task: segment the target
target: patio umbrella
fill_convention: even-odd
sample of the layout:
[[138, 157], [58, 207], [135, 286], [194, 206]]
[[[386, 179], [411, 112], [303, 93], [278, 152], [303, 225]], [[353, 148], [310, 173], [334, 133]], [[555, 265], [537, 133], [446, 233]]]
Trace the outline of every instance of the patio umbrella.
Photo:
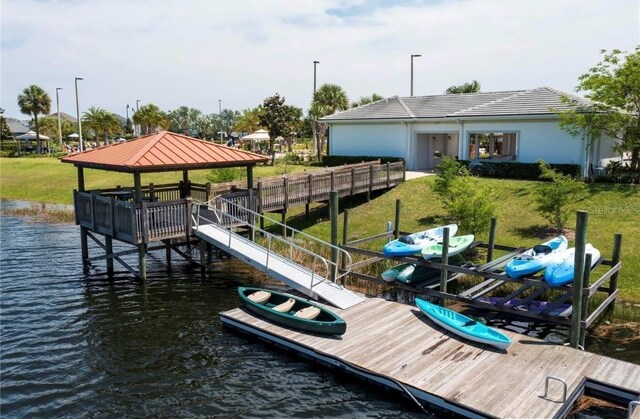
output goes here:
[[265, 129], [260, 129], [251, 134], [241, 137], [241, 140], [246, 141], [244, 140], [253, 141], [260, 141], [269, 140], [269, 136], [268, 131], [264, 130]]
[[[36, 140], [37, 138], [36, 133], [33, 131], [28, 131], [27, 133], [14, 137], [18, 140]], [[48, 140], [51, 139], [47, 136], [40, 134], [40, 139], [43, 140]]]
[[67, 138], [79, 138], [79, 135], [77, 133], [73, 133], [69, 135], [68, 134]]

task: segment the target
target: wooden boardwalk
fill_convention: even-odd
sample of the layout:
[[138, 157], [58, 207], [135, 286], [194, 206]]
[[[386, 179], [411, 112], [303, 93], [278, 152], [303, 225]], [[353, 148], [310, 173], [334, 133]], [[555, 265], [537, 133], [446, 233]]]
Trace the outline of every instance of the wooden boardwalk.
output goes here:
[[[240, 308], [220, 313], [223, 324], [286, 347], [324, 363], [342, 368], [350, 372], [396, 389], [395, 379], [401, 383], [419, 400], [470, 417], [533, 418], [563, 417], [586, 388], [599, 390], [627, 402], [640, 397], [640, 366], [505, 331], [514, 342], [507, 352], [495, 350], [488, 346], [465, 341], [437, 326], [413, 306], [391, 302], [377, 298], [367, 298], [365, 302], [344, 310], [334, 309], [348, 324], [347, 332], [342, 337], [325, 337], [302, 333], [275, 325], [254, 316]], [[563, 402], [562, 384], [555, 381], [550, 382], [548, 398], [544, 398], [545, 380], [549, 375], [563, 379], [568, 384], [567, 401]]]

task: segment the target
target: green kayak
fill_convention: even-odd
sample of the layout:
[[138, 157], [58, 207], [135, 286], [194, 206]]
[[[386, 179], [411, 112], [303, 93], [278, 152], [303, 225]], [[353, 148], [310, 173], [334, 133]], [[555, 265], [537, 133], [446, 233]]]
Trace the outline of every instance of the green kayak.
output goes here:
[[[405, 263], [393, 267], [385, 271], [380, 275], [385, 282], [391, 282], [398, 281], [409, 285], [413, 285], [434, 280], [440, 278], [441, 270], [437, 268], [409, 263]], [[453, 255], [448, 261], [450, 265], [463, 266], [466, 262], [462, 256], [458, 255]]]
[[246, 287], [238, 287], [238, 294], [242, 303], [247, 310], [259, 316], [278, 324], [307, 332], [332, 335], [343, 335], [346, 331], [346, 324], [344, 320], [329, 310], [300, 297], [272, 290]]
[[[474, 235], [465, 235], [463, 236], [455, 236], [450, 238], [448, 253], [449, 256], [457, 255], [467, 249], [474, 241]], [[443, 243], [439, 242], [427, 246], [420, 252], [425, 260], [429, 260], [442, 257]]]

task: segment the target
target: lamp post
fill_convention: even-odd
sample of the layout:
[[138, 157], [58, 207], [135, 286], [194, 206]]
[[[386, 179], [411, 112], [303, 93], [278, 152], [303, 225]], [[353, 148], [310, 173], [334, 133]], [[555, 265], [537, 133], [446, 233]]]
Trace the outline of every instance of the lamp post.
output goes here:
[[414, 82], [413, 70], [414, 64], [413, 66], [413, 61], [415, 57], [421, 57], [421, 55], [419, 54], [412, 54], [411, 57], [411, 72], [410, 91], [410, 96], [413, 97], [413, 80]]
[[221, 113], [221, 99], [217, 100], [219, 101], [219, 116]]
[[315, 97], [316, 89], [316, 65], [320, 63], [319, 61], [315, 61], [315, 60], [313, 61], [314, 67], [314, 90], [313, 88], [314, 95]]
[[59, 90], [63, 90], [63, 88], [56, 88], [56, 102], [57, 106], [58, 132], [60, 146], [60, 150], [62, 153], [63, 144], [61, 128], [60, 110], [59, 105], [59, 93], [58, 95]]
[[75, 80], [75, 91], [76, 97], [77, 119], [78, 126], [79, 144], [79, 151], [82, 152], [83, 150], [83, 139], [82, 134], [81, 121], [79, 109], [78, 90], [78, 86], [77, 84], [78, 80], [83, 80], [83, 78], [76, 77]]
[[[139, 137], [141, 133], [141, 127], [138, 126], [138, 124], [135, 124], [136, 130], [136, 137]], [[139, 102], [142, 100], [137, 99], [136, 102], [136, 114], [139, 110]]]
[[130, 126], [129, 111], [130, 106], [128, 103], [126, 106], [126, 120], [125, 133], [128, 134], [130, 133], [126, 132]]

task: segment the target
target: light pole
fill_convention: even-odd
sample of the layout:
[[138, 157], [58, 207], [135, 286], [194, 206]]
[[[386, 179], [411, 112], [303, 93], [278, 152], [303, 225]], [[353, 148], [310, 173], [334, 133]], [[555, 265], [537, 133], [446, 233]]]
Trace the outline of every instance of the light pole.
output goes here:
[[[141, 127], [136, 124], [135, 123], [136, 131], [136, 137], [139, 137], [141, 134]], [[137, 101], [136, 99], [136, 114], [139, 110], [139, 102], [142, 101], [138, 99]]]
[[130, 106], [128, 103], [126, 106], [126, 119], [125, 134], [129, 134], [130, 133], [126, 132], [130, 127], [131, 123], [129, 117], [129, 110]]
[[313, 88], [314, 95], [315, 97], [316, 89], [316, 65], [320, 63], [319, 61], [315, 61], [315, 60], [313, 61], [314, 67], [314, 90]]
[[60, 110], [59, 105], [59, 93], [58, 95], [59, 90], [63, 90], [63, 88], [56, 88], [56, 99], [57, 109], [58, 129], [58, 133], [60, 146], [60, 150], [62, 153], [63, 144], [61, 128]]
[[217, 100], [219, 101], [219, 116], [221, 113], [221, 99]]
[[414, 78], [413, 73], [413, 59], [416, 57], [421, 57], [421, 55], [419, 54], [412, 54], [411, 57], [411, 72], [410, 91], [410, 96], [413, 97], [413, 82]]
[[75, 91], [76, 97], [77, 119], [78, 126], [79, 144], [79, 151], [82, 152], [83, 150], [83, 141], [81, 125], [81, 121], [79, 109], [78, 90], [77, 80], [83, 80], [83, 78], [76, 77], [75, 80]]

